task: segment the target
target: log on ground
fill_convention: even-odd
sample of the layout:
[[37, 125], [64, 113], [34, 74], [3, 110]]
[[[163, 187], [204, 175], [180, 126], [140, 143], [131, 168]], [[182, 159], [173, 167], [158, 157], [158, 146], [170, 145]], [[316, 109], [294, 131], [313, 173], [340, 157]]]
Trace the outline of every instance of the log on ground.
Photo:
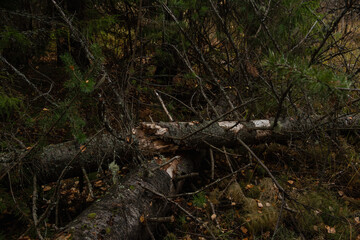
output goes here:
[[187, 157], [180, 157], [163, 168], [154, 170], [157, 165], [153, 163], [146, 167], [142, 167], [131, 173], [127, 176], [125, 180], [111, 187], [106, 194], [101, 200], [94, 203], [69, 224], [57, 235], [55, 239], [63, 239], [68, 236], [71, 239], [148, 239], [149, 234], [144, 223], [148, 224], [149, 229], [153, 230], [157, 224], [153, 222], [146, 222], [146, 218], [157, 217], [164, 217], [168, 213], [170, 206], [165, 199], [161, 198], [146, 190], [142, 186], [149, 188], [166, 196], [174, 194], [177, 188], [174, 184], [173, 180], [176, 175], [190, 173], [192, 170], [192, 160]]

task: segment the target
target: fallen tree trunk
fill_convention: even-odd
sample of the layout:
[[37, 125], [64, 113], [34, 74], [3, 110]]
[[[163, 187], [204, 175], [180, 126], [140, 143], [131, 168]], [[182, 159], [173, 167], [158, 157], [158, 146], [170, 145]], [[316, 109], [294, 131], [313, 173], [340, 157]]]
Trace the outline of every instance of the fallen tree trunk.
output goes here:
[[74, 141], [70, 141], [63, 143], [53, 145], [49, 145], [43, 148], [39, 154], [23, 157], [29, 152], [24, 150], [0, 155], [0, 166], [1, 174], [19, 161], [20, 158], [21, 163], [32, 169], [37, 174], [38, 178], [41, 182], [45, 182], [56, 181], [62, 171], [71, 160], [73, 163], [69, 167], [64, 177], [70, 177], [77, 176], [82, 173], [81, 168], [82, 166], [88, 171], [94, 171], [102, 164], [107, 165], [109, 159], [113, 160], [114, 156], [122, 156], [122, 159], [132, 158], [133, 152], [129, 144], [119, 140], [111, 134], [101, 134], [95, 137], [94, 137], [84, 146], [80, 146]]
[[[267, 140], [292, 138], [304, 133], [320, 127], [324, 130], [329, 129], [350, 129], [359, 128], [360, 124], [359, 119], [354, 117], [345, 117], [330, 121], [324, 118], [310, 119], [304, 121], [300, 121], [290, 118], [279, 121], [276, 128], [272, 130], [273, 120], [255, 120], [247, 122], [226, 121], [216, 122], [175, 122], [141, 123], [133, 132], [132, 140], [128, 142], [121, 141], [109, 134], [103, 134], [93, 138], [84, 148], [80, 148], [73, 142], [69, 142], [45, 147], [33, 166], [44, 180], [56, 180], [62, 171], [69, 163], [73, 162], [67, 176], [80, 172], [82, 167], [92, 170], [97, 168], [104, 158], [113, 160], [114, 154], [121, 159], [135, 157], [140, 151], [142, 155], [155, 154], [167, 154], [172, 155], [176, 152], [192, 149], [207, 148], [209, 144], [219, 147], [226, 146], [237, 146], [237, 138], [245, 142], [262, 142]], [[120, 184], [115, 184], [101, 201], [94, 203], [77, 218], [61, 231], [59, 238], [70, 235], [75, 239], [134, 239], [145, 238], [143, 226], [140, 220], [141, 216], [165, 216], [168, 208], [164, 206], [164, 199], [160, 199], [142, 188], [140, 184], [164, 195], [172, 195], [176, 192], [171, 180], [181, 164], [186, 164], [199, 159], [182, 158], [167, 166], [165, 171], [160, 169], [151, 171], [141, 168], [130, 174], [125, 181]], [[3, 154], [0, 158], [2, 169], [6, 168], [17, 156], [16, 154]], [[191, 167], [181, 172], [185, 174], [190, 172]]]
[[[144, 155], [158, 153], [166, 154], [181, 150], [207, 148], [209, 144], [219, 147], [225, 146], [229, 147], [233, 147], [238, 144], [236, 140], [238, 138], [247, 143], [263, 142], [268, 141], [283, 141], [290, 138], [295, 138], [307, 132], [321, 128], [322, 130], [331, 129], [356, 129], [360, 128], [360, 124], [359, 117], [351, 116], [346, 116], [331, 121], [327, 118], [313, 118], [301, 121], [293, 118], [288, 118], [279, 120], [275, 129], [271, 128], [274, 120], [253, 120], [248, 122], [232, 121], [186, 122], [164, 122], [154, 123], [142, 122], [138, 127], [133, 130], [132, 140], [128, 142], [121, 141], [110, 134], [103, 134], [94, 138], [82, 149], [73, 141], [60, 144], [52, 145], [43, 148], [42, 153], [36, 157], [36, 161], [32, 161], [32, 167], [42, 181], [47, 182], [56, 180], [61, 172], [74, 157], [77, 157], [71, 165], [65, 177], [71, 177], [80, 174], [82, 166], [88, 171], [93, 171], [97, 169], [102, 162], [106, 166], [109, 161], [102, 161], [116, 158], [121, 160], [134, 158], [139, 150]], [[22, 155], [26, 154], [26, 150], [15, 153], [9, 153], [0, 155], [0, 164], [1, 174]]]
[[144, 186], [167, 196], [175, 193], [177, 189], [173, 181], [174, 177], [182, 174], [186, 174], [192, 172], [192, 160], [187, 157], [179, 157], [162, 169], [156, 169], [158, 165], [153, 163], [148, 166], [139, 168], [128, 175], [125, 180], [112, 186], [108, 191], [104, 198], [93, 204], [60, 232], [55, 239], [148, 239], [150, 233], [146, 229], [146, 223], [149, 229], [153, 229], [156, 224], [148, 221], [149, 217], [164, 217], [168, 212], [170, 206], [162, 199], [143, 188]]

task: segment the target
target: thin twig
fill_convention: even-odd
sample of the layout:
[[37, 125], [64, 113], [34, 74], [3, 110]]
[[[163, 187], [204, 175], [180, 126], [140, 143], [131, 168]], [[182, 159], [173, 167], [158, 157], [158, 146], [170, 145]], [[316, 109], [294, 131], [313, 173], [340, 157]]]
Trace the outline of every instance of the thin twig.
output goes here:
[[202, 119], [203, 119], [200, 113], [196, 111], [190, 106], [189, 106], [177, 98], [167, 93], [163, 92], [159, 90], [156, 91], [158, 92], [173, 99], [181, 104], [191, 111], [196, 115], [198, 116]]
[[280, 191], [285, 193], [287, 196], [287, 194], [283, 188], [278, 182], [270, 171], [267, 167], [257, 156], [249, 147], [246, 143], [245, 143], [239, 138], [236, 139], [243, 145], [255, 159], [263, 168], [268, 174]]
[[[178, 20], [169, 7], [164, 4], [164, 3], [160, 1], [156, 1], [160, 3], [165, 10], [173, 19], [178, 26], [180, 30], [183, 34], [191, 43], [196, 52], [199, 56], [201, 60], [205, 67], [209, 72], [214, 84], [217, 85], [227, 101], [231, 109], [235, 108], [234, 107], [231, 100], [225, 90], [223, 86], [221, 85], [209, 63], [206, 61], [204, 56], [202, 52], [184, 29]], [[237, 113], [236, 111], [235, 114], [238, 118], [239, 117]]]
[[210, 200], [209, 203], [211, 207], [213, 215], [211, 215], [215, 217], [214, 220], [216, 222], [216, 226], [220, 231], [221, 229], [221, 228], [216, 214], [214, 205]]
[[42, 240], [44, 239], [42, 235], [41, 234], [40, 230], [38, 226], [37, 206], [38, 191], [37, 190], [37, 181], [36, 174], [34, 174], [33, 179], [33, 186], [32, 203], [32, 212], [35, 229], [38, 237]]
[[[60, 194], [60, 190], [61, 182], [62, 179], [66, 173], [70, 168], [71, 165], [83, 151], [88, 144], [92, 142], [95, 138], [97, 136], [104, 130], [104, 128], [99, 131], [86, 143], [85, 143], [83, 148], [79, 150], [75, 156], [70, 160], [62, 171], [56, 183], [56, 188], [54, 192], [49, 201], [50, 202], [48, 206], [40, 217], [38, 221], [38, 223], [35, 227], [43, 221], [48, 215], [50, 211], [58, 203], [58, 199]], [[54, 201], [56, 197], [57, 201], [55, 203]]]
[[168, 161], [162, 164], [161, 164], [158, 166], [150, 170], [153, 172], [161, 168], [174, 161], [175, 160], [179, 159], [180, 157], [181, 156], [176, 156], [172, 158]]
[[160, 102], [162, 106], [170, 121], [173, 122], [174, 120], [170, 114], [163, 101], [161, 97], [155, 89], [154, 91]]
[[89, 193], [91, 198], [94, 199], [94, 195], [92, 186], [90, 181], [87, 175], [87, 173], [84, 167], [80, 168], [82, 169], [82, 172], [86, 182], [87, 182], [88, 188]]
[[203, 141], [203, 142], [212, 148], [224, 154], [230, 155], [236, 157], [241, 157], [242, 155], [231, 153], [225, 152], [221, 149], [211, 144], [204, 140]]
[[223, 146], [223, 150], [226, 158], [226, 160], [232, 173], [233, 173], [233, 169], [229, 158], [228, 156], [228, 152], [227, 154], [225, 146]]
[[139, 185], [143, 188], [147, 190], [160, 197], [161, 197], [167, 201], [175, 205], [182, 211], [191, 218], [206, 228], [209, 233], [212, 237], [213, 239], [217, 239], [216, 238], [212, 231], [207, 225], [208, 224], [204, 224], [204, 222], [198, 218], [197, 218], [185, 209], [178, 203], [174, 201], [162, 194], [144, 185], [143, 183], [139, 182]]
[[209, 127], [220, 120], [226, 116], [239, 109], [252, 102], [256, 100], [256, 98], [251, 100], [250, 100], [240, 105], [239, 106], [232, 109], [213, 120], [211, 121], [203, 127], [189, 134], [179, 138], [175, 137], [168, 137], [176, 140], [180, 140], [182, 141], [184, 140]]
[[311, 57], [311, 59], [309, 63], [309, 67], [315, 63], [315, 59], [318, 54], [334, 31], [338, 25], [340, 21], [351, 8], [352, 4], [353, 6], [354, 1], [351, 1], [349, 5], [350, 6], [346, 6], [339, 16], [335, 20], [332, 24], [331, 28], [328, 30], [324, 38], [317, 49], [314, 51]]
[[39, 97], [44, 96], [45, 99], [50, 103], [55, 106], [58, 106], [55, 102], [51, 95], [44, 93], [37, 88], [27, 77], [16, 68], [10, 63], [0, 54], [0, 60], [1, 60], [5, 63], [11, 68], [12, 68], [14, 72], [25, 80], [39, 95]]
[[285, 204], [285, 196], [283, 191], [282, 196], [282, 202], [279, 214], [276, 225], [274, 231], [272, 238], [272, 240], [274, 240], [274, 238], [276, 234], [280, 224], [280, 219], [281, 221], [282, 214]]
[[214, 180], [215, 163], [215, 162], [212, 148], [209, 148], [211, 163], [211, 179]]
[[152, 240], [156, 240], [147, 222], [145, 222], [145, 224], [148, 234], [149, 232], [150, 237]]
[[205, 186], [198, 190], [197, 191], [184, 193], [170, 196], [172, 198], [195, 195], [214, 185], [226, 179], [235, 175], [239, 172], [251, 166], [251, 164], [247, 164], [247, 165], [221, 178], [219, 178], [216, 180]]

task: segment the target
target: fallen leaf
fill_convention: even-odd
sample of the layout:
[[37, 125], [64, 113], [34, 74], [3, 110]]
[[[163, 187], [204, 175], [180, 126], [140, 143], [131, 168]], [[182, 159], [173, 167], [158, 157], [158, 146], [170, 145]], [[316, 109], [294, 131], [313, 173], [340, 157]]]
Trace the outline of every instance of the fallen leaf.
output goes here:
[[260, 202], [258, 202], [258, 206], [259, 208], [263, 208], [263, 204]]
[[96, 187], [99, 187], [103, 185], [103, 184], [102, 180], [100, 180], [94, 183], [95, 188]]
[[325, 227], [328, 233], [331, 234], [335, 234], [336, 232], [335, 227], [331, 227], [327, 225], [325, 225]]
[[246, 227], [242, 226], [240, 228], [243, 233], [245, 234], [249, 231], [248, 230]]
[[360, 220], [359, 217], [355, 217], [355, 219], [354, 219], [356, 223], [356, 224], [360, 224]]
[[215, 220], [217, 216], [215, 215], [217, 214], [212, 214], [211, 216], [211, 220]]
[[71, 239], [71, 234], [66, 235], [65, 236], [63, 235], [56, 238], [59, 240], [66, 240]]
[[341, 197], [345, 194], [344, 193], [343, 191], [338, 191], [339, 196]]
[[82, 145], [80, 147], [81, 152], [84, 152], [86, 150], [86, 146]]
[[289, 180], [287, 181], [290, 185], [294, 184], [294, 181], [293, 180]]
[[46, 185], [43, 189], [44, 192], [51, 190], [51, 187], [47, 185], [47, 187]]
[[145, 222], [145, 218], [144, 215], [141, 215], [140, 220], [141, 223], [144, 223]]
[[262, 235], [265, 239], [266, 239], [270, 237], [270, 232], [268, 231], [266, 232]]

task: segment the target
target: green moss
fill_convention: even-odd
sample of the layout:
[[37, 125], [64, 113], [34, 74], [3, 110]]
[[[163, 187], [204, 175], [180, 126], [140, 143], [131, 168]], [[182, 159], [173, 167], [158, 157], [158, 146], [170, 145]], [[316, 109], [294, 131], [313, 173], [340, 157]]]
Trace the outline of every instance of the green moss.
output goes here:
[[164, 240], [176, 240], [177, 238], [175, 234], [173, 233], [168, 233], [164, 238]]
[[[300, 197], [299, 201], [306, 205], [299, 205], [297, 206], [300, 210], [296, 218], [302, 232], [306, 235], [310, 236], [325, 235], [327, 239], [339, 239], [343, 238], [346, 239], [355, 234], [353, 229], [349, 228], [349, 224], [352, 212], [345, 203], [335, 197], [332, 192], [324, 189], [319, 189], [319, 190], [306, 193]], [[335, 229], [336, 232], [331, 232], [329, 228]], [[311, 208], [305, 207], [307, 206], [311, 206]]]
[[88, 216], [88, 218], [93, 219], [96, 217], [96, 213], [89, 213]]

